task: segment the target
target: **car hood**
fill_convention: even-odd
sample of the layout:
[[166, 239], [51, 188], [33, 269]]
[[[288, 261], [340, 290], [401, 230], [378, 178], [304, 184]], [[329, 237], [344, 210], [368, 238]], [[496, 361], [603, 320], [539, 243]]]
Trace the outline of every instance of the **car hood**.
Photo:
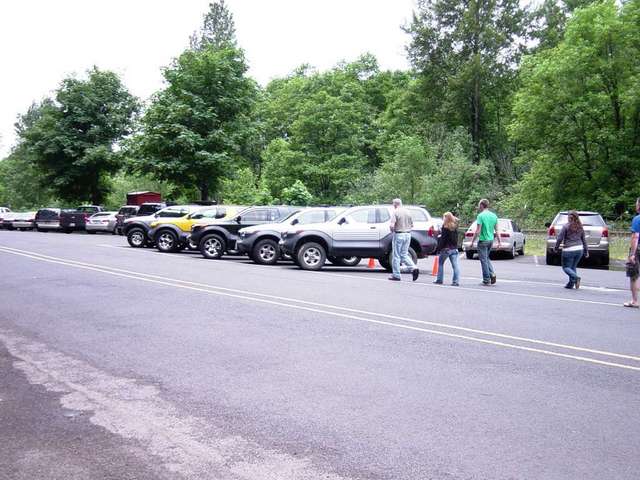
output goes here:
[[128, 218], [124, 220], [124, 223], [131, 223], [136, 221], [149, 222], [156, 220], [156, 219], [155, 215], [149, 215], [147, 216], [137, 216]]

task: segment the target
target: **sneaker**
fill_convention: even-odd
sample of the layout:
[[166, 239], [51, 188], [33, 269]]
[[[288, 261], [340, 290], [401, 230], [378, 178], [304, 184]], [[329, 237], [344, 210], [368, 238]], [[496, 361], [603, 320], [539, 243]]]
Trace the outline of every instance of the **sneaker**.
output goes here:
[[482, 281], [480, 285], [483, 286], [491, 286], [491, 285], [490, 281]]
[[573, 289], [574, 285], [571, 283], [569, 283], [565, 285], [564, 288], [567, 289]]
[[452, 286], [460, 286], [460, 284], [456, 282], [455, 282], [450, 285]]
[[434, 279], [433, 284], [441, 285], [444, 283], [441, 281], [435, 280]]
[[389, 279], [387, 280], [394, 281], [401, 281], [401, 279], [393, 276], [391, 276], [387, 278]]
[[577, 277], [575, 283], [575, 289], [579, 289], [580, 287], [581, 278], [579, 277]]
[[412, 278], [414, 282], [417, 280], [420, 274], [420, 272], [418, 268], [416, 268], [412, 270]]
[[490, 278], [490, 284], [492, 285], [496, 283], [496, 275], [494, 274], [492, 274]]

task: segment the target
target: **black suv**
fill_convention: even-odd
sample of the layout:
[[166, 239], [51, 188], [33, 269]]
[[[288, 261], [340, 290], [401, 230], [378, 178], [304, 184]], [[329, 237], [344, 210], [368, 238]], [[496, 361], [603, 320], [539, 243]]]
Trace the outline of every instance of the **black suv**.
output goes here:
[[247, 208], [239, 213], [237, 217], [230, 219], [202, 225], [193, 225], [189, 241], [197, 245], [203, 256], [208, 259], [220, 259], [225, 252], [236, 252], [236, 245], [239, 230], [245, 227], [276, 222], [301, 209], [300, 207], [286, 206], [257, 206]]

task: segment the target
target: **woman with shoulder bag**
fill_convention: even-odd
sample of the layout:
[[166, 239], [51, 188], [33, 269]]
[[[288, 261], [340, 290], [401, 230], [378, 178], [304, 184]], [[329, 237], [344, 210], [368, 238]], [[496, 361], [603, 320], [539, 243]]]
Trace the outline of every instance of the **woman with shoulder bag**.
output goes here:
[[433, 284], [443, 284], [444, 278], [444, 265], [447, 258], [450, 260], [453, 270], [452, 286], [459, 286], [458, 246], [458, 219], [450, 212], [446, 212], [443, 217], [443, 226], [438, 241], [437, 249], [439, 253], [439, 265], [437, 277]]
[[568, 275], [569, 280], [564, 288], [570, 289], [574, 288], [579, 289], [581, 279], [577, 274], [577, 266], [582, 257], [588, 258], [589, 254], [583, 227], [578, 214], [575, 210], [568, 213], [568, 221], [562, 228], [558, 236], [554, 250], [556, 253], [562, 243], [564, 245], [562, 251], [562, 265], [563, 271]]

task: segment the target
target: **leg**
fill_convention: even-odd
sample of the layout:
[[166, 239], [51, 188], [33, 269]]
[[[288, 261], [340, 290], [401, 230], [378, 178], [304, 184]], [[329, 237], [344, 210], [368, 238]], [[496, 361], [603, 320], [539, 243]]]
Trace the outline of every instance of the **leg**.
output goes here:
[[453, 271], [453, 275], [452, 284], [455, 285], [459, 285], [459, 274], [458, 251], [454, 250], [452, 254], [449, 255], [449, 259], [451, 263]]
[[434, 283], [442, 284], [444, 280], [444, 265], [448, 255], [446, 250], [444, 250], [439, 253], [438, 260], [438, 271], [436, 280]]
[[488, 264], [489, 247], [487, 246], [486, 242], [478, 242], [477, 249], [482, 271], [483, 283], [488, 283], [490, 280], [490, 270]]
[[400, 251], [400, 242], [397, 234], [393, 234], [392, 247], [392, 276], [396, 278], [401, 278], [400, 271], [401, 254]]
[[408, 252], [410, 244], [411, 236], [408, 232], [400, 235], [401, 251], [401, 261], [406, 265], [413, 271], [416, 267], [416, 266]]
[[632, 298], [632, 304], [637, 305], [638, 303], [638, 295], [639, 281], [638, 283], [639, 278], [637, 277], [635, 278], [631, 278], [630, 281], [630, 287]]
[[570, 288], [574, 286], [575, 280], [575, 276], [576, 278], [575, 272], [572, 267], [571, 254], [573, 252], [563, 252], [561, 257], [561, 261], [563, 272], [570, 278], [566, 286]]

